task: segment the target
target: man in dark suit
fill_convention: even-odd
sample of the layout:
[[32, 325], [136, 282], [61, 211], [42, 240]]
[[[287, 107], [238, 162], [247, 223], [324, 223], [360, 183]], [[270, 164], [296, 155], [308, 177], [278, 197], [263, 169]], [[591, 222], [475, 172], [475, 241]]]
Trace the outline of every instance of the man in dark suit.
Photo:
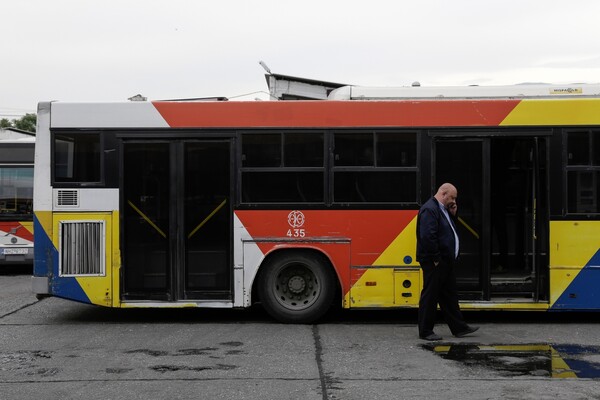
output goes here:
[[420, 263], [423, 273], [424, 283], [420, 298], [418, 319], [419, 327], [419, 338], [426, 340], [443, 340], [433, 330], [435, 322], [437, 307], [438, 303], [453, 336], [461, 337], [475, 332], [478, 328], [467, 325], [463, 317], [459, 307], [454, 266], [459, 254], [459, 240], [456, 227], [453, 220], [456, 210], [457, 189], [451, 183], [443, 183], [433, 197], [423, 204], [417, 218], [417, 259]]

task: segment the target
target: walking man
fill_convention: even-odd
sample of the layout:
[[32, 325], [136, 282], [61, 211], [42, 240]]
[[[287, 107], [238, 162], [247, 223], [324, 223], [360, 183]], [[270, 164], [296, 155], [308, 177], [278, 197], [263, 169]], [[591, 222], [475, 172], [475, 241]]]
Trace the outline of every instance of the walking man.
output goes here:
[[459, 239], [453, 219], [457, 209], [457, 189], [451, 183], [443, 183], [433, 197], [423, 204], [417, 218], [417, 250], [416, 255], [423, 271], [424, 283], [420, 298], [418, 315], [419, 335], [421, 339], [432, 341], [444, 339], [434, 332], [437, 305], [439, 305], [446, 322], [454, 336], [461, 337], [477, 331], [478, 327], [466, 325], [459, 307], [454, 266], [459, 255]]

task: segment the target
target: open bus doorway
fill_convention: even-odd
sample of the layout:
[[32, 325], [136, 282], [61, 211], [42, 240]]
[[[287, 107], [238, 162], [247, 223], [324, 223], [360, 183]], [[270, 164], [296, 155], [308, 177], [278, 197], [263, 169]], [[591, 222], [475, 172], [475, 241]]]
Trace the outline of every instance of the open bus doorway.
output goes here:
[[122, 298], [126, 300], [150, 300], [171, 301], [194, 300], [232, 300], [231, 281], [232, 276], [231, 243], [232, 228], [231, 195], [231, 140], [175, 140], [167, 141], [153, 140], [123, 141], [123, 165], [122, 194], [123, 216], [122, 220], [123, 242], [122, 248], [123, 270]]
[[548, 230], [546, 146], [544, 137], [518, 136], [503, 137], [485, 136], [468, 138], [438, 137], [434, 142], [434, 188], [447, 181], [455, 184], [458, 189], [459, 221], [458, 225], [461, 242], [461, 259], [456, 270], [460, 298], [467, 300], [501, 300], [536, 301], [546, 296], [548, 273]]

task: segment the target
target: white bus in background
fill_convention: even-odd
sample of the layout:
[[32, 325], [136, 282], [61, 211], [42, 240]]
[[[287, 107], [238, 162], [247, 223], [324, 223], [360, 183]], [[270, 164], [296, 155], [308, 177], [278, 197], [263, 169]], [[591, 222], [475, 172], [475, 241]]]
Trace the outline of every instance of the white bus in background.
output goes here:
[[6, 265], [15, 264], [33, 264], [33, 178], [35, 135], [22, 131], [8, 128], [0, 130], [0, 264]]

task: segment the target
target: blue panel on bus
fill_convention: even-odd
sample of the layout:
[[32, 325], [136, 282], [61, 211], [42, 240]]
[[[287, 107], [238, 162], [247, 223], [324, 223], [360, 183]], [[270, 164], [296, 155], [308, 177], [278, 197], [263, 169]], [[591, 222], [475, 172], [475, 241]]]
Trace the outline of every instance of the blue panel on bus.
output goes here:
[[565, 290], [553, 306], [552, 309], [556, 310], [560, 309], [567, 310], [588, 310], [592, 309], [596, 310], [600, 309], [600, 292], [598, 289], [600, 286], [600, 249], [590, 260], [573, 281]]
[[36, 217], [34, 216], [34, 275], [41, 277], [45, 276], [49, 277], [50, 283], [49, 294], [59, 297], [87, 303], [91, 303], [89, 299], [75, 278], [71, 277], [59, 277], [58, 264], [58, 252], [51, 240]]
[[51, 253], [50, 249], [54, 250], [53, 253], [56, 253], [53, 244], [36, 216], [34, 214], [34, 262], [33, 275], [39, 277], [50, 276], [50, 273], [52, 262], [49, 258]]
[[50, 285], [51, 287], [51, 293], [55, 296], [77, 301], [85, 303], [91, 303], [89, 299], [75, 278], [71, 277], [60, 277], [56, 276], [52, 278]]

